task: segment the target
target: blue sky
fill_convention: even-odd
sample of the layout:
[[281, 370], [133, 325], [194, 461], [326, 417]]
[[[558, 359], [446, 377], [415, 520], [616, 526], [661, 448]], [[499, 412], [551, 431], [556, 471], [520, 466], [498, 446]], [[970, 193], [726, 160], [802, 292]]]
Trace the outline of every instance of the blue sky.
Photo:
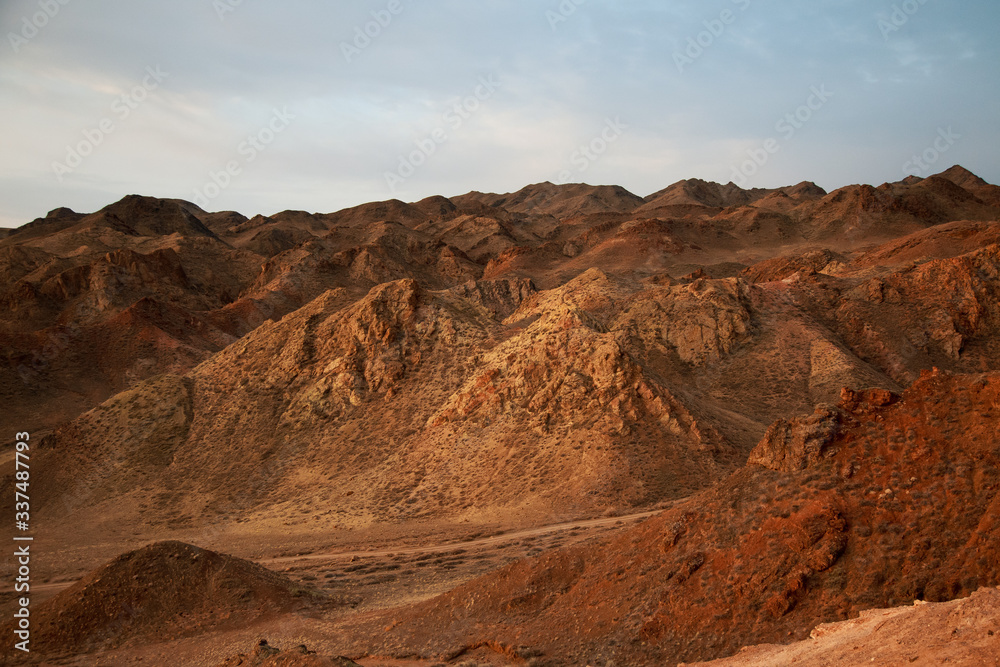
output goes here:
[[175, 0], [169, 3], [102, 0], [5, 0], [0, 6], [0, 115], [0, 226], [17, 226], [60, 205], [91, 212], [130, 193], [189, 199], [210, 210], [234, 209], [248, 215], [294, 209], [322, 212], [393, 197], [410, 202], [432, 194], [457, 195], [473, 189], [506, 193], [543, 180], [621, 185], [642, 196], [689, 176], [768, 188], [812, 179], [828, 190], [855, 182], [879, 183], [901, 179], [909, 171], [926, 175], [960, 163], [993, 183], [1000, 182], [1000, 47], [995, 36], [1000, 10], [995, 0], [818, 0], [811, 2], [744, 0], [685, 2], [385, 0], [333, 3], [310, 0]]

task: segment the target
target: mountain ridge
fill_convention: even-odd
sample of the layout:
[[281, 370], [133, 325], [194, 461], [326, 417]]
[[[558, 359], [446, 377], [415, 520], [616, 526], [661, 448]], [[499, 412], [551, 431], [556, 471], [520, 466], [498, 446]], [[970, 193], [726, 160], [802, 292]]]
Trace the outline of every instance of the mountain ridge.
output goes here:
[[[811, 182], [755, 191], [689, 178], [642, 198], [618, 186], [532, 184], [516, 192], [373, 202], [326, 214], [289, 210], [267, 216], [205, 211], [188, 202], [131, 195], [90, 214], [59, 208], [0, 239], [0, 394], [7, 430], [31, 432], [32, 515], [49, 558], [37, 564], [43, 592], [79, 578], [104, 581], [55, 596], [46, 610], [44, 661], [64, 634], [81, 660], [150, 660], [214, 664], [250, 646], [273, 620], [282, 646], [304, 641], [324, 655], [349, 655], [367, 665], [412, 663], [658, 664], [725, 657], [745, 645], [802, 639], [812, 627], [921, 597], [945, 602], [997, 584], [995, 512], [999, 454], [993, 441], [1000, 359], [1000, 190], [958, 166], [928, 177], [825, 191]], [[202, 607], [191, 596], [165, 597], [116, 557], [140, 552], [142, 567], [213, 587], [223, 575], [197, 569], [194, 543], [234, 557], [204, 556], [283, 600], [272, 617], [223, 590]], [[96, 613], [149, 594], [156, 603], [124, 626]], [[0, 462], [0, 494], [14, 498], [16, 457], [10, 448]], [[290, 585], [321, 589], [314, 604], [291, 604]], [[287, 569], [280, 586], [265, 572], [245, 561]], [[243, 628], [207, 620], [227, 615], [252, 624]]]

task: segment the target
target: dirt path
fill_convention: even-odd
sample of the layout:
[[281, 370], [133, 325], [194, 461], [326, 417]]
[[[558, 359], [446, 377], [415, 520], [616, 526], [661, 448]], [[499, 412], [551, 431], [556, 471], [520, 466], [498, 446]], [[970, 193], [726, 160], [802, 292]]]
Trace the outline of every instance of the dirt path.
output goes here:
[[[471, 540], [412, 547], [389, 548], [369, 551], [343, 551], [306, 554], [273, 558], [251, 559], [255, 562], [264, 565], [317, 560], [331, 560], [372, 557], [384, 557], [394, 555], [417, 555], [449, 552], [458, 549], [467, 549], [579, 529], [594, 528], [641, 520], [662, 513], [662, 509], [615, 517], [575, 521], [510, 532]], [[32, 585], [32, 591], [49, 593], [48, 597], [76, 583], [72, 581]]]
[[582, 529], [613, 525], [622, 522], [636, 521], [658, 514], [664, 510], [655, 510], [630, 515], [578, 521], [510, 532], [483, 538], [425, 546], [393, 548], [370, 551], [353, 551], [318, 553], [255, 560], [262, 565], [311, 560], [374, 557], [382, 557], [396, 555], [417, 555], [429, 553], [443, 553], [457, 549], [483, 546], [577, 529]]

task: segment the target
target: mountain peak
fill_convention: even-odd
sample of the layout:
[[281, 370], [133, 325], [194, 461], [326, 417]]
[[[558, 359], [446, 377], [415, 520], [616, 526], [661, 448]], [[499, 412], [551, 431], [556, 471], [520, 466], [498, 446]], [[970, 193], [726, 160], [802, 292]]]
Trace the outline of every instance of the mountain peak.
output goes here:
[[72, 217], [76, 217], [80, 215], [68, 207], [59, 207], [50, 211], [45, 217], [47, 219], [60, 219]]
[[963, 187], [971, 186], [975, 186], [979, 187], [989, 185], [988, 182], [960, 165], [955, 165], [936, 175]]
[[214, 233], [199, 220], [189, 209], [192, 204], [178, 200], [163, 199], [149, 196], [130, 194], [90, 215], [84, 219], [96, 224], [109, 225], [139, 236], [164, 236], [176, 233], [186, 236], [202, 236], [215, 237]]

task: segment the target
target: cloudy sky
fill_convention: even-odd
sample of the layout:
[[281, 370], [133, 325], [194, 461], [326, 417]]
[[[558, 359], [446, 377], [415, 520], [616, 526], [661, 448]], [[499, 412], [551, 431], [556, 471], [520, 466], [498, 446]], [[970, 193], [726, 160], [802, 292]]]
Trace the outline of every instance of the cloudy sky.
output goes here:
[[995, 0], [710, 0], [701, 2], [580, 0], [385, 0], [342, 2], [275, 0], [3, 0], [0, 4], [0, 115], [0, 226], [17, 226], [60, 205], [89, 213], [130, 193], [194, 200], [207, 209], [270, 214], [287, 208], [326, 212], [368, 201], [481, 191], [508, 192], [539, 181], [619, 184], [642, 196], [689, 176], [767, 188], [811, 179], [829, 190], [854, 182], [881, 183], [962, 164], [993, 183], [1000, 183], [1000, 46], [996, 37], [1000, 6]]

